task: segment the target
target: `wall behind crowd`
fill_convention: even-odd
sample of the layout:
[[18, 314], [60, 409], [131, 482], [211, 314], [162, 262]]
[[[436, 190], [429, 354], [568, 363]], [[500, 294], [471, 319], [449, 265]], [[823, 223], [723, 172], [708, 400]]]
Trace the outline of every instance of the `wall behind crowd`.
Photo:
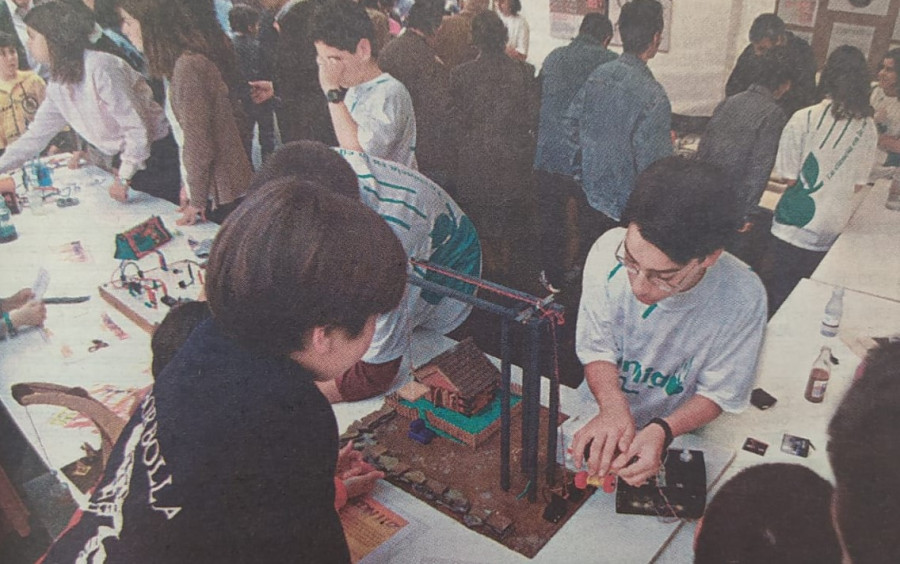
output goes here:
[[[724, 97], [724, 85], [739, 54], [748, 43], [748, 32], [753, 19], [761, 13], [775, 11], [776, 0], [675, 0], [672, 15], [671, 44], [669, 52], [659, 54], [648, 63], [655, 76], [665, 87], [675, 113], [690, 115], [711, 115], [716, 106]], [[523, 0], [522, 14], [529, 23], [531, 35], [528, 61], [538, 67], [550, 51], [569, 42], [550, 36], [549, 0]], [[613, 50], [621, 53], [621, 47], [613, 46]]]

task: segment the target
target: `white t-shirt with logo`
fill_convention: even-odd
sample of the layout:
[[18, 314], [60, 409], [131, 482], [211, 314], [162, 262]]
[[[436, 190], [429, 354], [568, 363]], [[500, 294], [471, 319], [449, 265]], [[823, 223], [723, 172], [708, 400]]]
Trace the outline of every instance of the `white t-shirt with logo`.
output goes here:
[[[355, 171], [359, 182], [361, 201], [385, 219], [400, 241], [408, 257], [431, 262], [477, 278], [481, 273], [481, 248], [479, 238], [472, 222], [444, 190], [420, 173], [395, 163], [345, 149], [336, 149]], [[466, 319], [472, 307], [460, 301], [430, 293], [414, 285], [408, 285], [400, 306], [391, 312], [378, 317], [373, 341], [362, 360], [374, 364], [388, 362], [408, 353], [411, 331], [417, 327], [423, 327], [445, 334], [456, 328]], [[413, 267], [410, 272], [424, 279], [471, 294], [476, 289], [468, 284]]]
[[358, 127], [358, 141], [365, 152], [376, 157], [397, 162], [413, 169], [417, 169], [417, 162], [415, 157], [416, 137], [416, 124], [411, 96], [404, 85], [388, 73], [383, 73], [377, 77], [365, 83], [349, 88], [345, 98], [345, 103]]
[[[699, 394], [716, 403], [724, 412], [738, 412], [746, 407], [755, 377], [758, 355], [767, 318], [766, 294], [760, 279], [740, 260], [725, 252], [696, 285], [688, 291], [675, 294], [651, 306], [639, 302], [633, 294], [626, 269], [615, 258], [616, 249], [625, 236], [625, 229], [621, 228], [604, 233], [593, 246], [585, 264], [583, 289], [576, 332], [576, 352], [583, 365], [601, 360], [618, 366], [621, 389], [628, 400], [638, 429], [654, 418], [667, 416], [693, 396]], [[595, 416], [599, 409], [586, 381], [579, 387], [580, 405], [563, 405], [563, 411], [571, 415]]]
[[826, 99], [818, 104], [797, 111], [790, 119], [782, 133], [775, 165], [775, 175], [798, 180], [784, 192], [776, 208], [771, 232], [776, 237], [799, 248], [819, 252], [827, 251], [847, 224], [853, 211], [852, 202], [856, 184], [866, 184], [876, 155], [877, 133], [873, 118], [836, 120], [831, 112], [832, 102]]

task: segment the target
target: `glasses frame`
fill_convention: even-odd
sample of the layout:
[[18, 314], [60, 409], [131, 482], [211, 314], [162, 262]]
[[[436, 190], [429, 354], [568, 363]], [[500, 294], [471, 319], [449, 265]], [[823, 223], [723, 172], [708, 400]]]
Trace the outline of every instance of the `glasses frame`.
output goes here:
[[[695, 271], [700, 264], [699, 260], [685, 265], [671, 273], [667, 278], [660, 278], [659, 272], [649, 269], [642, 269], [634, 260], [625, 256], [628, 252], [626, 246], [624, 237], [619, 244], [615, 252], [615, 257], [619, 264], [625, 268], [628, 273], [637, 276], [643, 272], [645, 279], [658, 289], [669, 294], [674, 294], [680, 292], [690, 277], [690, 274]], [[670, 282], [675, 279], [680, 273], [683, 273], [681, 280], [674, 284]]]

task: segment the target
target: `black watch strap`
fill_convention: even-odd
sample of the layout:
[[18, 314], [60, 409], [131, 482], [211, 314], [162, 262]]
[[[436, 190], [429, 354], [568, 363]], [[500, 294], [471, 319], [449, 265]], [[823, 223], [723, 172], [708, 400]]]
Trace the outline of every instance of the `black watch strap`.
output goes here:
[[331, 89], [326, 92], [326, 98], [329, 103], [339, 103], [343, 102], [348, 91], [348, 88], [338, 88], [336, 89]]
[[662, 452], [662, 456], [665, 457], [667, 451], [674, 439], [674, 436], [670, 426], [664, 419], [660, 418], [654, 418], [647, 424], [648, 426], [654, 424], [659, 425], [663, 429], [665, 434], [665, 438]]

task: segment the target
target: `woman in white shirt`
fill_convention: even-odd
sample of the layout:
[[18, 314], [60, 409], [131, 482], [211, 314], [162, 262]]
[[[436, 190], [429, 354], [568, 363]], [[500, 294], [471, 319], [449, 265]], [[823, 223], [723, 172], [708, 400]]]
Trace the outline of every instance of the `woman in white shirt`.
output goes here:
[[498, 13], [508, 32], [508, 38], [506, 51], [509, 56], [519, 60], [525, 61], [527, 59], [530, 33], [528, 23], [519, 13], [521, 9], [521, 4], [520, 0], [498, 0], [497, 5]]
[[151, 91], [144, 78], [119, 57], [88, 49], [91, 29], [86, 28], [70, 6], [57, 1], [34, 7], [25, 17], [29, 39], [28, 48], [37, 61], [49, 65], [51, 78], [46, 90], [46, 96], [27, 132], [7, 148], [0, 160], [0, 173], [17, 168], [40, 153], [55, 135], [67, 125], [101, 152], [112, 157], [118, 174], [109, 189], [110, 196], [119, 201], [127, 201], [128, 187], [177, 203], [180, 186], [178, 153], [162, 108], [153, 101]]

